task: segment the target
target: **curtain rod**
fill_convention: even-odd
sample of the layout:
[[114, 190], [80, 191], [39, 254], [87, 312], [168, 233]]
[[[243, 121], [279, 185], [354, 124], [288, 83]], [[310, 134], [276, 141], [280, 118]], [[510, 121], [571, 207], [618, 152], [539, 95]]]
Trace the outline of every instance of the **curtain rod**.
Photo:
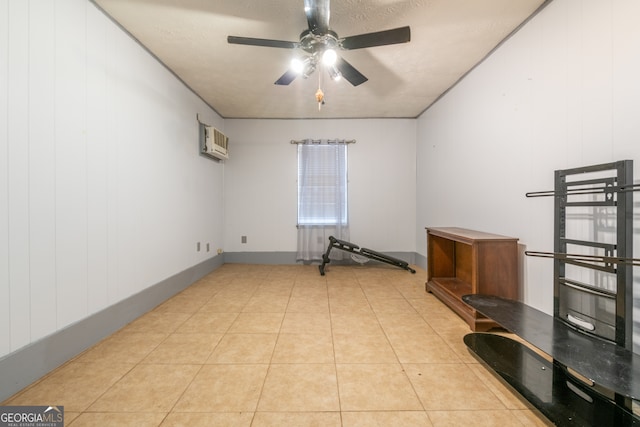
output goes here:
[[324, 142], [329, 144], [336, 143], [352, 144], [356, 142], [356, 140], [346, 140], [332, 139], [334, 140], [327, 139], [321, 140], [323, 139], [306, 139], [304, 140], [291, 140], [290, 143], [293, 144], [320, 144]]

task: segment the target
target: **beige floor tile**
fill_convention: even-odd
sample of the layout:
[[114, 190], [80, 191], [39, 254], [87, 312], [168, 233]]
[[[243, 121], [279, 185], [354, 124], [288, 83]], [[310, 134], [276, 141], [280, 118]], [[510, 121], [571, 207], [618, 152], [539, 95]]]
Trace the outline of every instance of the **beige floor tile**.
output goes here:
[[276, 278], [272, 278], [271, 275], [261, 283], [261, 284], [256, 290], [254, 296], [271, 296], [290, 297], [293, 288], [295, 283], [295, 279], [291, 278], [280, 279]]
[[291, 293], [291, 298], [328, 298], [328, 292], [326, 282], [324, 279], [319, 280], [311, 279], [297, 279]]
[[250, 291], [255, 291], [264, 280], [264, 278], [269, 271], [256, 271], [251, 272], [243, 272], [243, 274], [237, 275], [230, 283], [229, 290]]
[[508, 410], [465, 410], [463, 411], [427, 411], [428, 415], [432, 422], [434, 427], [454, 427], [463, 426], [486, 427], [494, 427], [517, 426], [521, 425], [520, 421]]
[[328, 298], [325, 296], [297, 296], [290, 298], [286, 311], [289, 313], [329, 313], [329, 309]]
[[205, 304], [210, 297], [203, 298], [202, 295], [194, 294], [196, 295], [181, 294], [177, 294], [153, 310], [162, 313], [166, 312], [183, 313], [195, 313]]
[[[442, 305], [439, 309], [435, 309], [429, 312], [424, 312], [420, 313], [423, 317], [428, 322], [432, 320], [446, 322], [450, 322], [453, 324], [457, 323], [462, 325], [468, 325], [457, 313], [453, 311], [446, 305], [442, 304]], [[439, 330], [440, 333], [444, 330]], [[467, 326], [467, 330], [469, 329]]]
[[435, 332], [418, 313], [413, 312], [411, 313], [376, 313], [377, 318], [385, 333], [392, 335], [397, 335], [404, 334], [411, 335], [415, 334], [419, 335], [431, 333], [431, 334], [435, 334]]
[[448, 306], [446, 304], [431, 293], [427, 293], [424, 297], [416, 299], [410, 299], [408, 300], [420, 314], [426, 317], [440, 317], [452, 319], [457, 319], [461, 320], [459, 316]]
[[488, 388], [475, 375], [466, 365], [461, 363], [449, 364], [435, 364], [404, 364], [405, 370], [426, 411], [435, 410], [443, 410], [447, 411], [464, 410], [501, 410], [506, 408]]
[[229, 313], [240, 313], [251, 296], [240, 293], [227, 296], [221, 294], [222, 292], [212, 297], [206, 304], [204, 304], [199, 311], [204, 312]]
[[251, 412], [255, 411], [269, 365], [265, 364], [251, 364], [238, 365], [221, 364], [217, 365], [204, 365], [175, 406], [172, 412]]
[[294, 287], [292, 290], [292, 296], [295, 296], [296, 288], [301, 287], [308, 288], [313, 287], [320, 288], [324, 286], [326, 290], [326, 278], [320, 275], [318, 266], [315, 266], [314, 271], [305, 272], [297, 275], [294, 281]]
[[422, 316], [429, 325], [440, 334], [455, 334], [453, 333], [461, 334], [461, 337], [468, 333], [472, 332], [468, 324], [454, 313], [447, 313], [446, 316], [433, 316], [422, 313]]
[[336, 363], [398, 363], [398, 359], [387, 339], [384, 334], [368, 335], [340, 334], [334, 334], [335, 359]]
[[354, 279], [353, 280], [361, 289], [365, 290], [366, 288], [377, 287], [386, 287], [393, 288], [393, 284], [390, 284], [387, 276], [384, 271], [376, 268], [374, 263], [370, 263], [357, 270], [353, 270]]
[[364, 296], [362, 288], [358, 282], [357, 278], [353, 275], [346, 275], [342, 277], [334, 273], [325, 275], [328, 294], [329, 296], [333, 296], [337, 295], [342, 292], [359, 294], [360, 296]]
[[425, 292], [425, 294], [417, 298], [407, 298], [407, 300], [415, 309], [415, 310], [421, 314], [434, 315], [446, 315], [444, 314], [451, 310], [439, 300], [432, 294]]
[[131, 364], [107, 363], [90, 363], [70, 362], [48, 375], [42, 380], [13, 397], [4, 404], [9, 405], [57, 405], [65, 407], [65, 412], [81, 412], [87, 408], [107, 390], [130, 371], [135, 366]]
[[249, 299], [244, 307], [243, 306], [242, 312], [264, 313], [285, 313], [289, 300], [289, 296], [287, 295], [283, 296], [275, 294], [276, 295], [259, 295], [256, 293]]
[[258, 405], [258, 411], [262, 412], [321, 411], [340, 411], [335, 365], [331, 364], [272, 364], [269, 369]]
[[287, 312], [284, 317], [281, 329], [281, 333], [320, 334], [331, 335], [331, 320], [328, 312], [322, 313], [305, 313]]
[[390, 411], [368, 412], [363, 411], [359, 412], [342, 412], [342, 427], [368, 427], [372, 426], [383, 427], [433, 427], [428, 417], [424, 411]]
[[370, 301], [373, 300], [398, 299], [405, 299], [400, 292], [388, 282], [386, 284], [378, 285], [372, 285], [366, 286], [361, 283], [364, 293]]
[[233, 279], [211, 299], [216, 299], [241, 300], [248, 301], [258, 288], [262, 280], [258, 279], [247, 280], [245, 279]]
[[300, 266], [296, 265], [274, 265], [269, 272], [268, 277], [271, 278], [279, 278], [277, 279], [286, 278], [296, 278], [300, 271]]
[[159, 427], [250, 427], [254, 414], [253, 412], [231, 412], [209, 413], [183, 413], [171, 412], [162, 423]]
[[456, 354], [462, 362], [469, 364], [475, 364], [479, 363], [478, 361], [469, 350], [463, 340], [465, 334], [455, 333], [441, 333], [437, 335], [439, 335], [449, 346]]
[[354, 284], [356, 277], [352, 269], [354, 267], [345, 267], [334, 265], [326, 265], [325, 268], [325, 277], [328, 285], [341, 285], [346, 282], [348, 284]]
[[165, 412], [155, 413], [135, 413], [85, 412], [68, 425], [70, 427], [94, 427], [98, 426], [103, 427], [156, 427], [160, 425], [167, 414]]
[[193, 314], [186, 313], [160, 312], [152, 311], [142, 316], [123, 328], [122, 331], [144, 333], [163, 333], [168, 334], [172, 333], [186, 321]]
[[334, 334], [352, 334], [375, 335], [383, 332], [376, 316], [372, 313], [353, 313], [349, 314], [339, 313], [332, 313], [331, 315], [332, 329]]
[[115, 384], [94, 403], [89, 408], [89, 412], [169, 412], [174, 404], [193, 379], [200, 367], [196, 365], [150, 365], [142, 364], [137, 366]]
[[271, 362], [274, 363], [292, 363], [296, 364], [309, 363], [335, 363], [333, 341], [331, 335], [325, 334], [293, 334], [281, 333], [278, 338]]
[[68, 427], [71, 423], [73, 421], [81, 415], [83, 413], [77, 412], [73, 412], [67, 411], [65, 408], [64, 415], [64, 424]]
[[328, 293], [329, 298], [333, 300], [352, 300], [357, 301], [362, 300], [366, 300], [366, 296], [361, 287], [355, 282], [351, 282], [340, 281], [342, 282], [333, 283], [329, 282], [327, 287]]
[[345, 411], [408, 410], [424, 410], [410, 382], [400, 364], [336, 364], [339, 386], [341, 409]]
[[201, 364], [205, 362], [221, 339], [222, 334], [172, 334], [146, 357], [142, 362], [148, 364]]
[[369, 298], [369, 302], [371, 306], [373, 311], [377, 314], [392, 313], [416, 313], [415, 309], [407, 301], [407, 300], [401, 297], [402, 298], [389, 298], [385, 299], [377, 298]]
[[238, 315], [238, 313], [225, 313], [201, 311], [192, 316], [175, 331], [175, 333], [188, 333], [186, 334], [199, 333], [210, 334], [223, 333], [227, 332], [232, 323], [234, 322]]
[[262, 276], [250, 277], [239, 277], [239, 276], [227, 282], [225, 287], [218, 292], [215, 297], [219, 296], [224, 297], [245, 296], [248, 300], [256, 291], [264, 280]]
[[159, 333], [130, 332], [126, 329], [117, 332], [103, 340], [77, 357], [74, 361], [81, 362], [96, 362], [105, 361], [109, 363], [114, 363], [137, 364], [142, 360], [167, 338], [169, 334]]
[[441, 337], [436, 334], [425, 333], [423, 334], [399, 333], [401, 334], [388, 334], [388, 338], [401, 363], [444, 363], [461, 362], [460, 358], [454, 352]]
[[279, 333], [284, 315], [285, 313], [240, 313], [229, 329], [227, 333]]
[[322, 279], [323, 281], [326, 277], [319, 275], [319, 266], [316, 264], [309, 264], [305, 265], [299, 265], [300, 269], [296, 277], [296, 280], [300, 280], [301, 278], [306, 279], [312, 279], [317, 280]]
[[370, 315], [374, 314], [374, 313], [367, 299], [363, 299], [343, 300], [334, 298], [329, 300], [329, 309], [332, 314], [359, 314]]
[[299, 275], [300, 269], [298, 265], [292, 265], [281, 264], [277, 265], [273, 265], [267, 276], [268, 279], [276, 279], [281, 280], [290, 279], [294, 279]]
[[253, 422], [250, 427], [277, 427], [292, 426], [301, 427], [306, 426], [311, 427], [315, 426], [320, 427], [341, 427], [340, 412], [256, 412]]
[[208, 364], [231, 364], [254, 363], [262, 363], [267, 364], [270, 362], [278, 335], [276, 334], [236, 334], [228, 333], [222, 338], [219, 343], [206, 362]]
[[426, 282], [426, 276], [423, 281], [418, 284], [411, 283], [401, 284], [395, 284], [395, 287], [398, 292], [403, 295], [406, 299], [425, 298], [427, 297], [424, 282]]

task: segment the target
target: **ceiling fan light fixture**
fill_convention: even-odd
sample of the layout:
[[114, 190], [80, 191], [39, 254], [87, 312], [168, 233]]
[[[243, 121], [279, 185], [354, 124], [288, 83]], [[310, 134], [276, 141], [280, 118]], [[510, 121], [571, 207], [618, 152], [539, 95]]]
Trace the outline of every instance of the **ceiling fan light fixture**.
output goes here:
[[290, 63], [290, 69], [297, 74], [301, 74], [304, 72], [305, 68], [308, 63], [308, 58], [307, 60], [303, 60], [299, 58], [293, 58]]
[[323, 64], [327, 66], [331, 66], [335, 65], [337, 58], [337, 54], [335, 50], [331, 48], [327, 48], [323, 53], [322, 58]]
[[329, 67], [328, 70], [330, 77], [333, 81], [340, 81], [342, 77], [342, 75], [338, 69], [337, 69], [334, 64], [333, 66]]
[[316, 68], [315, 65], [310, 63], [305, 69], [302, 74], [303, 78], [307, 78], [314, 72]]

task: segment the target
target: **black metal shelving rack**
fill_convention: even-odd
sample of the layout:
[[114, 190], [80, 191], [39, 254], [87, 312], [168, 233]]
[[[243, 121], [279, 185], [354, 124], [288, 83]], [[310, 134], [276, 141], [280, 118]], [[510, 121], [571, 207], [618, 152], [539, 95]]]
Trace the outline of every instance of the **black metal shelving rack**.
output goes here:
[[554, 312], [552, 317], [520, 302], [479, 295], [467, 295], [463, 300], [485, 315], [552, 357], [549, 361], [532, 351], [529, 347], [499, 335], [487, 334], [468, 334], [464, 341], [470, 349], [556, 424], [561, 426], [640, 425], [640, 419], [633, 411], [633, 401], [640, 398], [640, 356], [632, 352], [633, 266], [640, 266], [640, 259], [633, 259], [633, 192], [640, 190], [640, 185], [633, 184], [633, 163], [629, 160], [555, 171], [555, 190], [527, 193], [527, 197], [554, 196], [554, 252], [526, 251], [527, 255], [554, 259]]
[[[630, 350], [632, 349], [632, 280], [632, 265], [625, 261], [633, 256], [633, 192], [629, 191], [633, 183], [633, 163], [630, 159], [606, 164], [555, 171], [554, 231], [554, 254], [573, 254], [577, 256], [555, 256], [554, 261], [554, 316], [585, 332], [611, 341]], [[568, 223], [571, 219], [572, 209], [591, 208], [590, 219], [592, 236], [591, 240], [571, 238], [568, 232]], [[568, 277], [567, 272], [570, 266], [590, 270], [593, 281], [585, 283]], [[601, 241], [608, 235], [615, 237], [614, 241]], [[591, 255], [594, 257], [578, 259], [579, 255]], [[584, 175], [602, 175], [589, 178]], [[601, 252], [596, 255], [588, 252]]]

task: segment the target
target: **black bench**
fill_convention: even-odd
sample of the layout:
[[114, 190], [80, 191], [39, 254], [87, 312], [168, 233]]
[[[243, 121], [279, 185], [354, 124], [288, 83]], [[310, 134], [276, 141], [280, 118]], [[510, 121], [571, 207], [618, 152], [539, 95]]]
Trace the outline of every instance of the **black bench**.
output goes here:
[[414, 274], [416, 271], [410, 267], [407, 262], [373, 250], [365, 248], [361, 248], [356, 244], [330, 236], [327, 250], [323, 255], [321, 264], [319, 267], [320, 273], [323, 277], [325, 274], [325, 265], [331, 262], [330, 261], [329, 255], [332, 249], [337, 249], [359, 255], [373, 260], [392, 265], [396, 267], [404, 269]]

